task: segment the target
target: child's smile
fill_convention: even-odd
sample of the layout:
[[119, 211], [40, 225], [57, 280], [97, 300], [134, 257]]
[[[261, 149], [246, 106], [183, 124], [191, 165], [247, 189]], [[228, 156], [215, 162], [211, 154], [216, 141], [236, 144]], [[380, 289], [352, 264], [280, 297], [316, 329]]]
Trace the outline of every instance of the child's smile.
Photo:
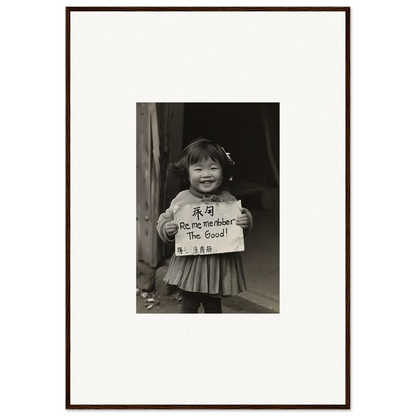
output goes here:
[[222, 169], [220, 164], [210, 159], [205, 159], [205, 160], [189, 166], [189, 179], [191, 184], [193, 188], [202, 193], [211, 193], [217, 189], [221, 185], [223, 177], [222, 173]]

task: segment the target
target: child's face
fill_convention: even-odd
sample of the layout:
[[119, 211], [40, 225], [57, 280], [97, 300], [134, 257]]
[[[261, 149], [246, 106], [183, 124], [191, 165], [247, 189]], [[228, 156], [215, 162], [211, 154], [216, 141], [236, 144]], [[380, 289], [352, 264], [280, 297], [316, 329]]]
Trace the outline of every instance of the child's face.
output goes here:
[[210, 159], [205, 159], [205, 160], [189, 166], [189, 179], [192, 186], [198, 191], [202, 193], [210, 193], [217, 189], [221, 185], [223, 178], [222, 169], [220, 164]]

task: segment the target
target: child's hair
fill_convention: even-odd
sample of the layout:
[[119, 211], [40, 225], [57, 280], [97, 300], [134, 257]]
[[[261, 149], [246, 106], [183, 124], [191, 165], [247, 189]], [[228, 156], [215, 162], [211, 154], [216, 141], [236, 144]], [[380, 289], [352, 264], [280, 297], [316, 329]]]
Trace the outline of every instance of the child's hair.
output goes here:
[[194, 140], [186, 147], [183, 150], [178, 161], [171, 163], [171, 169], [173, 174], [180, 179], [189, 180], [189, 166], [200, 162], [206, 159], [210, 159], [220, 164], [222, 169], [223, 177], [223, 184], [225, 184], [232, 180], [234, 164], [234, 162], [231, 158], [220, 145], [202, 137], [199, 137]]

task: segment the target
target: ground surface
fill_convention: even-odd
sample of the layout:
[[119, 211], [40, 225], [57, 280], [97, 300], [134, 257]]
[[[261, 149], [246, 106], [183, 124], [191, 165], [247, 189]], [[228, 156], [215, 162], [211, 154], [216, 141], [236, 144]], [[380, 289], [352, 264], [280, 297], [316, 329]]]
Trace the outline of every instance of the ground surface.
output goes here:
[[[181, 298], [179, 291], [169, 295], [159, 295], [158, 292], [145, 292], [139, 291], [137, 294], [136, 313], [180, 313], [181, 305]], [[273, 311], [237, 296], [222, 299], [222, 307], [223, 313], [275, 313]], [[203, 308], [201, 307], [198, 313], [203, 313]]]

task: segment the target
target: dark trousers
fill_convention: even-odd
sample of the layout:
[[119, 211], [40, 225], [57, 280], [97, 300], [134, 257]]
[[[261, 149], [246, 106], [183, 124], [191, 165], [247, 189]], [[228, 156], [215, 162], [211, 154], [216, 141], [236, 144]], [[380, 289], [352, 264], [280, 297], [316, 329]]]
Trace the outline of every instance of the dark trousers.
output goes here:
[[201, 304], [203, 305], [205, 313], [222, 313], [221, 302], [221, 298], [212, 296], [205, 294], [182, 291], [182, 296], [181, 313], [198, 313], [198, 310]]

